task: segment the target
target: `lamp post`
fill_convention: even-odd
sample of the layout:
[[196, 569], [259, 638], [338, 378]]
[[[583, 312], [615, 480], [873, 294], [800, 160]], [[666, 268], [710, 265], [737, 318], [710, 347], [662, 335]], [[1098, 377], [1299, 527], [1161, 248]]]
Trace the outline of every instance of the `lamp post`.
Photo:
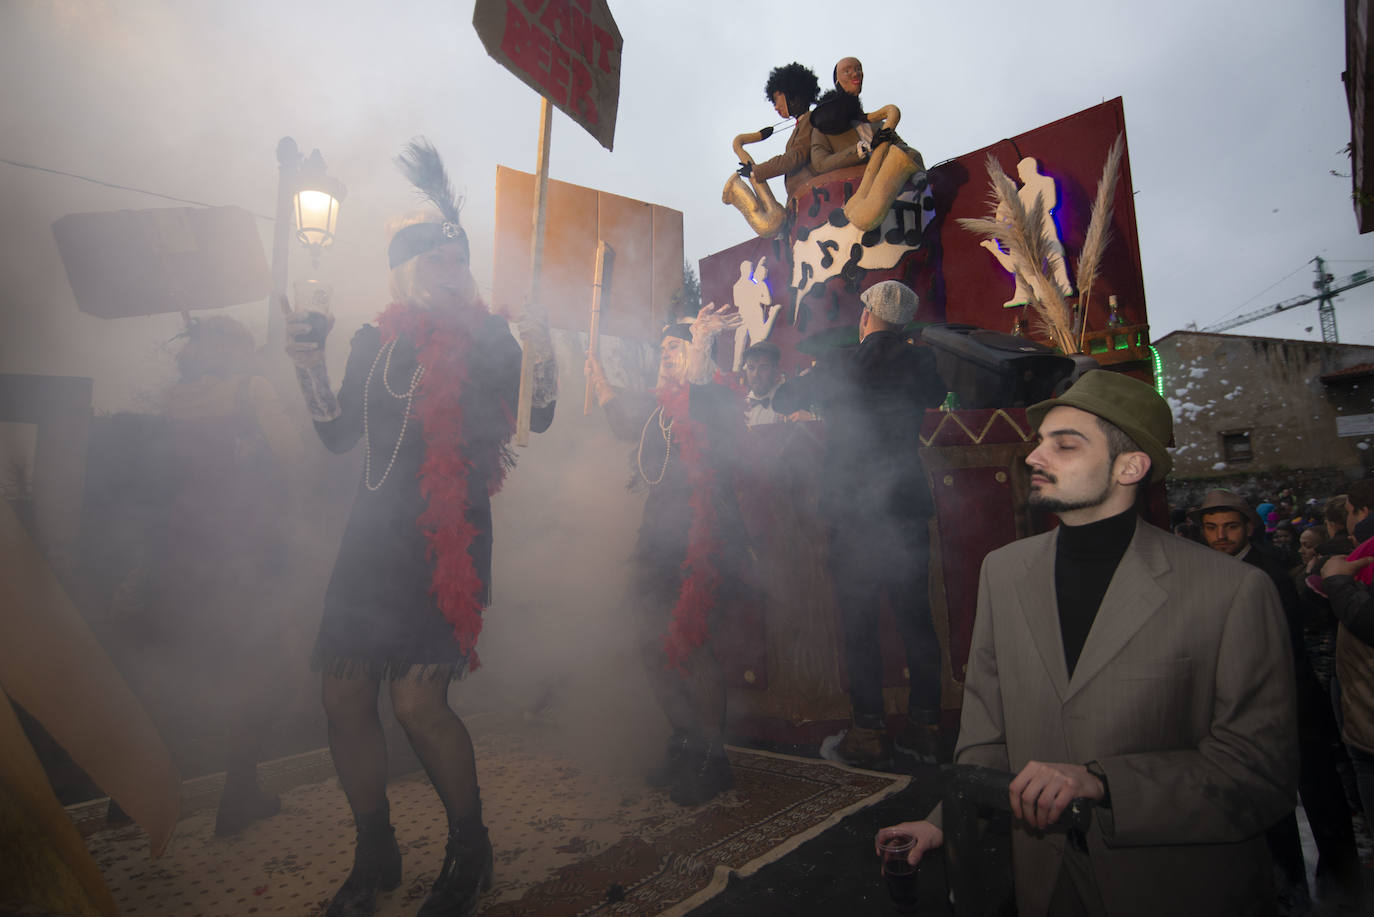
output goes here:
[[340, 204], [346, 195], [346, 187], [340, 182], [326, 174], [324, 159], [318, 149], [313, 150], [309, 158], [303, 158], [296, 143], [291, 137], [283, 137], [278, 144], [279, 182], [272, 259], [272, 290], [268, 308], [268, 348], [275, 350], [285, 343], [285, 332], [281, 304], [287, 293], [289, 252], [291, 239], [293, 235], [310, 250], [313, 264], [317, 269], [320, 251], [332, 244], [335, 237]]
[[346, 188], [342, 183], [326, 174], [324, 159], [316, 148], [298, 171], [294, 199], [294, 208], [298, 239], [310, 250], [313, 264], [317, 269], [320, 252], [334, 242], [340, 204], [346, 195]]

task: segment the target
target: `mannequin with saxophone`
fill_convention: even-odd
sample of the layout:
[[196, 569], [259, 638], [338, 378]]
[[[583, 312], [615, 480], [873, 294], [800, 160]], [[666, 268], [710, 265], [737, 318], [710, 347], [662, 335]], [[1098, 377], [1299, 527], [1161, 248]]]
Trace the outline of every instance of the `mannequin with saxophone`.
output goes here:
[[838, 62], [833, 72], [835, 87], [820, 98], [812, 115], [810, 168], [817, 174], [866, 163], [865, 171], [859, 187], [842, 209], [831, 214], [830, 221], [838, 227], [851, 223], [865, 232], [877, 228], [889, 211], [898, 193], [912, 175], [925, 169], [921, 154], [907, 144], [894, 132], [901, 113], [895, 105], [889, 105], [870, 113], [865, 113], [859, 98], [863, 83], [862, 64], [856, 58], [846, 57]]
[[767, 184], [768, 179], [782, 175], [789, 199], [814, 173], [810, 167], [811, 134], [810, 110], [819, 93], [819, 84], [814, 72], [799, 63], [794, 62], [771, 70], [765, 86], [765, 95], [780, 117], [796, 119], [792, 134], [788, 139], [784, 152], [761, 163], [755, 163], [742, 146], [769, 138], [773, 132], [772, 126], [737, 136], [732, 144], [742, 167], [727, 181], [723, 194], [723, 202], [736, 206], [759, 235], [765, 237], [775, 234], [782, 224], [786, 212], [776, 201]]

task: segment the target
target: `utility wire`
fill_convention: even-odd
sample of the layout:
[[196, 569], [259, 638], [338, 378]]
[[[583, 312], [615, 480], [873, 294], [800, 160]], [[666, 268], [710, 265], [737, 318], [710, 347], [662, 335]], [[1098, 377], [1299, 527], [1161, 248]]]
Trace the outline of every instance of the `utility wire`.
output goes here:
[[1225, 313], [1206, 323], [1207, 327], [1224, 321], [1255, 300], [1262, 296], [1299, 272], [1306, 269], [1312, 263], [1309, 261], [1296, 268], [1288, 274], [1276, 281]]
[[[147, 195], [176, 202], [208, 207], [221, 206], [173, 196], [135, 187], [113, 183], [73, 173], [12, 160], [0, 157], [0, 163], [76, 179], [105, 187]], [[254, 217], [270, 222], [277, 221], [273, 217], [249, 211]]]

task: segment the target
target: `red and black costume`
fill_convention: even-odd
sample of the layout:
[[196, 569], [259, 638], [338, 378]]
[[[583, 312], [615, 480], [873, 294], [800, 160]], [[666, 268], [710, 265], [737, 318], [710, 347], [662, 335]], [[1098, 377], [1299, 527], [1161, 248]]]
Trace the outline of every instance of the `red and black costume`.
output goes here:
[[648, 640], [658, 642], [670, 667], [680, 668], [690, 654], [709, 639], [710, 621], [739, 582], [739, 548], [747, 538], [735, 497], [740, 438], [744, 430], [740, 396], [731, 388], [714, 382], [702, 385], [679, 385], [654, 393], [625, 393], [605, 404], [609, 426], [619, 438], [637, 443], [633, 487], [648, 487], [643, 516], [632, 560], [631, 600], [644, 612]]
[[[626, 394], [602, 399], [612, 430], [621, 438], [635, 442], [633, 488], [648, 487], [643, 517], [633, 557], [628, 599], [641, 626], [641, 651], [647, 677], [673, 730], [664, 763], [648, 776], [650, 785], [670, 787], [670, 798], [682, 805], [699, 805], [731, 786], [734, 778], [724, 749], [725, 691], [723, 676], [710, 643], [714, 623], [738, 591], [746, 535], [736, 498], [736, 477], [744, 425], [742, 397], [733, 389], [712, 380], [703, 384], [662, 381], [656, 393]], [[714, 334], [695, 342], [685, 326], [673, 325], [664, 334], [687, 341], [691, 350], [686, 377], [706, 380], [710, 375], [709, 348]]]
[[[381, 316], [378, 328], [367, 324], [355, 334], [338, 399], [340, 416], [314, 425], [328, 449], [339, 454], [355, 447], [367, 431], [369, 455], [325, 598], [325, 610], [314, 654], [314, 666], [336, 676], [368, 675], [387, 679], [405, 676], [413, 667], [443, 666], [460, 676], [475, 660], [475, 644], [489, 592], [493, 537], [490, 498], [500, 487], [509, 464], [508, 441], [513, 432], [520, 378], [521, 351], [504, 319], [493, 315], [437, 316], [415, 307], [393, 306]], [[530, 428], [541, 433], [552, 423], [555, 404], [534, 408]]]

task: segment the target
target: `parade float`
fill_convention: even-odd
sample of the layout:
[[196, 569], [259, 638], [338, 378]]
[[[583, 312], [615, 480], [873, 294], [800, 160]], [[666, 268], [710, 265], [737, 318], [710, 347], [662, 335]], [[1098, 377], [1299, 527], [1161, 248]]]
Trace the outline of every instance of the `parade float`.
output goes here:
[[[921, 437], [924, 466], [933, 495], [930, 608], [942, 648], [942, 706], [945, 725], [956, 725], [982, 558], [992, 549], [1055, 524], [1027, 511], [1028, 475], [1023, 462], [1035, 439], [1023, 409], [1075, 372], [1098, 366], [1154, 380], [1122, 101], [1118, 98], [930, 167], [882, 142], [864, 164], [787, 178], [790, 193], [780, 196], [750, 167], [728, 176], [721, 204], [740, 211], [742, 242], [699, 261], [700, 302], [734, 306], [744, 321], [733, 337], [716, 342], [721, 375], [737, 379], [745, 349], [764, 340], [780, 348], [782, 372], [796, 376], [828, 349], [856, 343], [861, 292], [882, 280], [900, 280], [918, 293], [921, 305], [909, 333], [935, 348], [940, 372], [951, 394], [943, 409], [928, 411]], [[730, 731], [739, 740], [813, 747], [849, 723], [850, 698], [826, 564], [826, 531], [817, 511], [824, 420], [753, 426], [748, 432], [748, 470], [740, 501], [752, 535], [750, 599], [731, 607], [713, 644], [728, 679]], [[598, 349], [613, 382], [632, 389], [653, 387], [658, 328], [685, 315], [672, 294], [678, 288], [683, 214], [661, 206], [552, 180], [504, 167], [498, 170], [493, 307], [514, 309], [531, 294], [526, 267], [534, 255], [529, 216], [544, 197], [543, 297], [555, 328], [562, 328], [564, 363], [576, 364], [584, 348]], [[896, 626], [886, 611], [882, 619], [886, 711], [895, 720], [905, 713], [908, 675]], [[730, 146], [742, 166], [755, 163], [750, 151], [784, 136], [767, 129], [735, 135]], [[895, 127], [902, 116], [894, 104], [869, 114], [878, 132]]]
[[[925, 169], [906, 170], [895, 183], [886, 143], [876, 147], [868, 163], [824, 172], [796, 186], [783, 204], [756, 178], [731, 175], [723, 198], [744, 216], [752, 237], [700, 260], [702, 302], [733, 303], [745, 318], [735, 346], [719, 348], [722, 371], [737, 370], [744, 345], [766, 340], [780, 347], [785, 374], [804, 372], [824, 349], [856, 342], [861, 292], [882, 280], [900, 280], [917, 292], [922, 303], [909, 332], [934, 348], [950, 397], [942, 409], [928, 411], [921, 437], [924, 466], [937, 508], [932, 527], [930, 608], [942, 646], [942, 703], [945, 724], [956, 725], [983, 557], [992, 549], [1055, 524], [1027, 511], [1028, 474], [1023, 462], [1035, 439], [1023, 410], [1071, 372], [1098, 366], [1154, 380], [1122, 101], [1118, 98]], [[737, 609], [718, 645], [731, 680], [730, 717], [736, 735], [780, 743], [812, 745], [846, 725], [850, 710], [837, 618], [825, 572], [825, 532], [815, 512], [824, 421], [754, 426], [750, 431], [753, 478], [749, 495], [763, 600]], [[883, 612], [884, 690], [889, 717], [904, 714], [907, 678], [898, 630]], [[901, 114], [890, 104], [868, 117], [893, 128]], [[751, 162], [746, 147], [763, 132], [738, 136], [733, 149], [743, 163]]]

